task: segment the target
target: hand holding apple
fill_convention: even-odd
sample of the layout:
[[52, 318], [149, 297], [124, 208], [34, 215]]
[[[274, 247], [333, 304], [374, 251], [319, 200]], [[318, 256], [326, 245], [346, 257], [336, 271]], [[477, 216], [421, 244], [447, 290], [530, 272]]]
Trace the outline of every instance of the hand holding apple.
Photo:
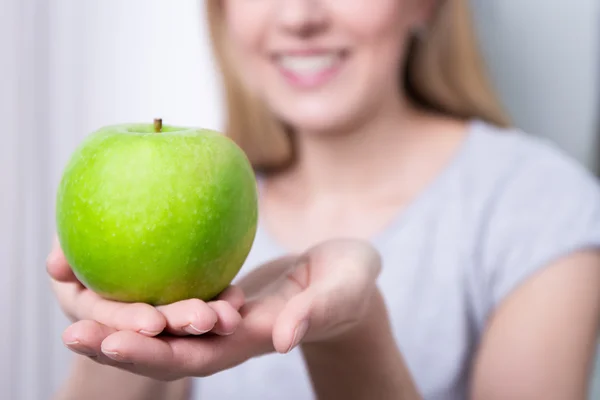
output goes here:
[[[47, 268], [52, 280], [52, 286], [63, 310], [74, 322], [63, 335], [64, 344], [74, 352], [89, 357], [99, 363], [104, 364], [114, 363], [113, 359], [102, 353], [101, 347], [102, 339], [121, 330], [126, 331], [143, 338], [161, 334], [184, 335], [192, 334], [197, 335], [208, 332], [214, 335], [232, 334], [240, 323], [241, 317], [238, 311], [244, 301], [243, 293], [233, 286], [225, 290], [216, 301], [205, 303], [199, 300], [183, 301], [166, 306], [162, 310], [143, 303], [121, 303], [105, 299], [86, 288], [76, 279], [66, 261], [60, 247], [55, 246], [48, 258]], [[109, 354], [114, 358], [119, 354]]]

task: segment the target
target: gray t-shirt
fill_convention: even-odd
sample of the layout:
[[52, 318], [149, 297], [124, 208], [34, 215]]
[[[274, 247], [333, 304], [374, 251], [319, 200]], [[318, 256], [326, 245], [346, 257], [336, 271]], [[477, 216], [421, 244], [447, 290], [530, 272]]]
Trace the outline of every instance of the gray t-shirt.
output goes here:
[[[551, 143], [516, 130], [506, 130], [475, 120], [470, 125], [468, 137], [451, 163], [423, 193], [372, 241], [382, 255], [384, 264], [379, 284], [387, 303], [396, 339], [421, 393], [426, 400], [456, 400], [466, 398], [468, 366], [487, 319], [502, 300], [523, 281], [555, 259], [575, 250], [591, 246], [600, 246], [600, 188], [595, 178]], [[233, 369], [195, 380], [195, 399], [243, 400], [306, 400], [314, 398], [300, 352], [296, 349], [287, 355], [273, 354], [253, 359]], [[283, 250], [260, 226], [255, 243], [240, 275], [268, 260], [284, 254]]]

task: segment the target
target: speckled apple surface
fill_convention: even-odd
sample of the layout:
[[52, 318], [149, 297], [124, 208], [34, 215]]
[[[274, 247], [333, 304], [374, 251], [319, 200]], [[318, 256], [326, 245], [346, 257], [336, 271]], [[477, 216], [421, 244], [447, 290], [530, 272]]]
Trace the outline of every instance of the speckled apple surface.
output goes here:
[[75, 151], [65, 169], [58, 189], [56, 210], [57, 232], [64, 253], [78, 279], [87, 287], [106, 298], [127, 302], [142, 302], [158, 305], [189, 298], [212, 299], [228, 286], [238, 273], [250, 250], [256, 233], [258, 213], [256, 179], [246, 156], [233, 141], [215, 131], [164, 126], [159, 134], [154, 132], [152, 124], [128, 124], [103, 128], [87, 137]]

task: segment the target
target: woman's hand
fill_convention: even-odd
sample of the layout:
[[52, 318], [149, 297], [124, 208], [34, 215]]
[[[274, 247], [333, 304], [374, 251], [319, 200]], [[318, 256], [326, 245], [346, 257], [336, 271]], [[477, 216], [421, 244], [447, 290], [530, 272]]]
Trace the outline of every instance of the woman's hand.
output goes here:
[[[174, 380], [186, 376], [206, 376], [236, 366], [255, 356], [275, 351], [282, 353], [288, 352], [301, 342], [320, 342], [335, 341], [351, 331], [363, 320], [376, 291], [375, 283], [381, 268], [380, 256], [368, 243], [357, 240], [333, 240], [312, 248], [300, 256], [281, 258], [259, 267], [239, 281], [238, 285], [244, 292], [248, 302], [239, 309], [243, 319], [233, 324], [235, 332], [226, 336], [210, 333], [200, 336], [180, 336], [186, 333], [175, 329], [176, 335], [153, 336], [140, 331], [139, 324], [131, 328], [122, 323], [117, 328], [113, 320], [107, 321], [105, 315], [96, 313], [93, 317], [102, 319], [80, 321], [68, 328], [62, 337], [70, 348], [77, 350], [79, 344], [85, 343], [85, 349], [96, 361], [160, 380]], [[180, 317], [192, 313], [197, 322], [213, 319], [210, 303], [205, 307], [197, 300], [151, 309], [143, 305], [118, 305], [131, 311], [129, 320], [141, 320], [131, 306], [149, 313], [159, 311], [168, 325], [176, 321], [181, 328]], [[235, 288], [223, 293], [224, 303], [235, 309], [244, 299]], [[216, 312], [218, 326], [228, 314]], [[97, 300], [108, 307], [113, 304]]]
[[312, 248], [300, 256], [282, 258], [262, 266], [246, 276], [239, 283], [247, 298], [247, 303], [241, 310], [244, 320], [239, 329], [249, 330], [268, 342], [264, 344], [268, 351], [274, 350], [280, 353], [288, 352], [302, 341], [306, 343], [334, 340], [345, 334], [362, 321], [376, 290], [376, 281], [381, 269], [381, 261], [379, 255], [371, 245], [364, 241], [351, 239], [341, 239], [328, 241]]
[[77, 353], [94, 357], [98, 362], [110, 363], [110, 359], [106, 358], [101, 351], [98, 341], [117, 331], [127, 331], [143, 337], [153, 337], [163, 333], [175, 335], [197, 335], [209, 332], [218, 335], [225, 335], [233, 332], [241, 320], [238, 310], [244, 303], [243, 292], [238, 288], [230, 287], [215, 301], [207, 303], [192, 299], [165, 306], [162, 310], [147, 304], [139, 303], [128, 304], [104, 299], [86, 288], [78, 281], [68, 264], [57, 240], [47, 260], [47, 270], [51, 278], [52, 287], [63, 311], [73, 323], [63, 334], [63, 340], [66, 346]]

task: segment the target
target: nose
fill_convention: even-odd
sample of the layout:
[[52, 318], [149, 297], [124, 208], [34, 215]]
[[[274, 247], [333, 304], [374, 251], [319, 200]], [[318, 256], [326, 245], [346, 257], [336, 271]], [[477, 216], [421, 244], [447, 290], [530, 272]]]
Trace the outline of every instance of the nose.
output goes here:
[[278, 0], [277, 22], [280, 27], [285, 30], [296, 35], [305, 36], [311, 36], [323, 29], [326, 24], [326, 12], [321, 0]]

